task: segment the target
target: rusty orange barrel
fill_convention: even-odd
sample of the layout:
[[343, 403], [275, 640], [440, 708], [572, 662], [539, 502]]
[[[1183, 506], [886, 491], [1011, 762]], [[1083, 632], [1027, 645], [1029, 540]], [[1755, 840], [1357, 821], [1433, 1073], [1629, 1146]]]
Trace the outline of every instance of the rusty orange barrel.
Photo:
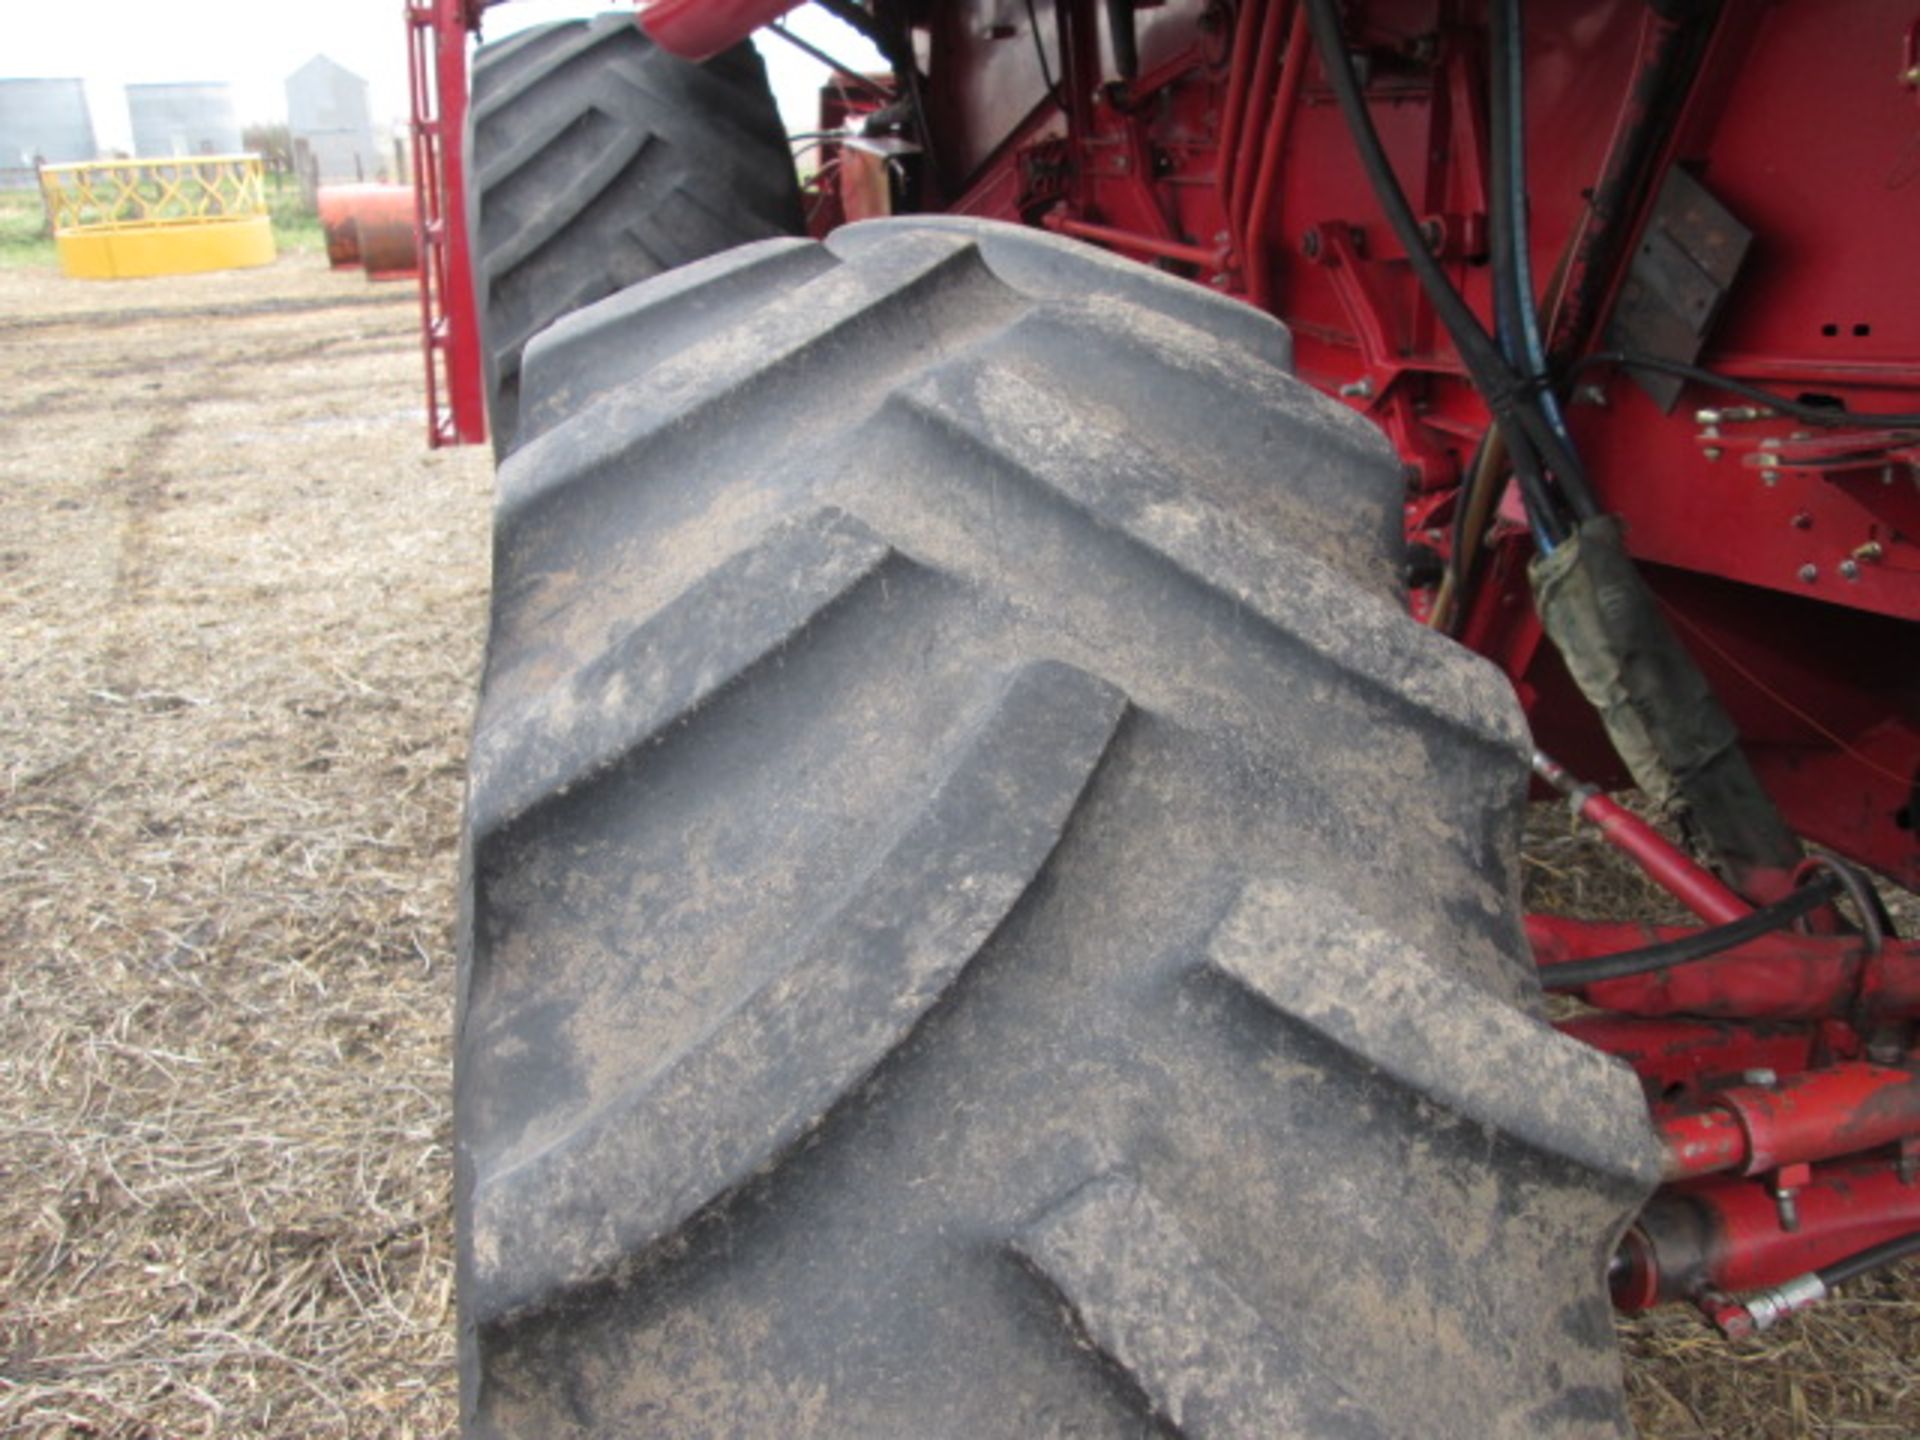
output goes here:
[[418, 248], [414, 227], [414, 199], [411, 187], [391, 184], [357, 183], [321, 187], [317, 194], [317, 206], [330, 263], [335, 269], [362, 266], [371, 279], [397, 278], [417, 274]]
[[369, 185], [362, 188], [366, 193], [356, 201], [357, 236], [360, 260], [370, 280], [410, 277], [418, 274], [419, 255], [414, 194], [411, 187], [400, 185]]
[[358, 208], [364, 192], [387, 187], [362, 184], [320, 186], [316, 196], [316, 204], [330, 264], [337, 269], [357, 266], [361, 259], [358, 234]]

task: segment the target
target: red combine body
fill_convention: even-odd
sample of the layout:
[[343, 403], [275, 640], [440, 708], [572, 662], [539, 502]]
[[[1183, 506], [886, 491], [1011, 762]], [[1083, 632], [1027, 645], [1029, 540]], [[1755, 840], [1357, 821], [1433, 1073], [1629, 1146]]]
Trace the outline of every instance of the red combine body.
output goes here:
[[[1702, 929], [1526, 918], [1541, 983], [1595, 1007], [1561, 1031], [1626, 1062], [1643, 1081], [1668, 1181], [1616, 1252], [1609, 1280], [1623, 1308], [1690, 1297], [1732, 1334], [1769, 1323], [1861, 1268], [1909, 1250], [1920, 1225], [1913, 1033], [1920, 1011], [1920, 945], [1895, 935], [1864, 871], [1920, 889], [1920, 59], [1920, 11], [1895, 0], [1552, 0], [1280, 0], [836, 0], [826, 8], [873, 39], [893, 71], [864, 76], [845, 65], [824, 94], [807, 222], [817, 238], [846, 223], [917, 214], [1005, 222], [1081, 242], [1279, 319], [1297, 375], [1385, 432], [1404, 476], [1404, 590], [1414, 618], [1492, 661], [1510, 680], [1532, 728], [1538, 792], [1561, 792], [1702, 921]], [[433, 443], [479, 439], [484, 403], [465, 223], [465, 38], [480, 16], [465, 0], [416, 0], [413, 10]], [[694, 63], [722, 54], [792, 8], [791, 0], [652, 0], [637, 18], [656, 46]], [[1710, 869], [1605, 796], [1637, 780], [1686, 823]], [[1081, 1322], [1111, 1360], [1116, 1346], [1088, 1301]]]

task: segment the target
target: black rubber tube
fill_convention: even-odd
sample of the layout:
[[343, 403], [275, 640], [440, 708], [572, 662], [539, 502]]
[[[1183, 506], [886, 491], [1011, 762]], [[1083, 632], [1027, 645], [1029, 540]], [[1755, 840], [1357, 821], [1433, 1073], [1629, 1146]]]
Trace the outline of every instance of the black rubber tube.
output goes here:
[[1886, 1266], [1920, 1252], [1920, 1230], [1886, 1241], [1835, 1262], [1815, 1272], [1823, 1284], [1829, 1288]]
[[[1578, 466], [1539, 414], [1524, 403], [1528, 385], [1509, 367], [1494, 341], [1434, 259], [1378, 137], [1345, 48], [1336, 0], [1306, 0], [1316, 48], [1373, 191], [1415, 274], [1507, 440], [1509, 453], [1530, 505], [1548, 503], [1539, 464], [1557, 473], [1578, 473]], [[1550, 507], [1539, 518], [1555, 541], [1567, 532]]]
[[1518, 187], [1514, 173], [1515, 151], [1511, 143], [1514, 104], [1508, 59], [1515, 38], [1509, 24], [1506, 0], [1491, 0], [1488, 10], [1489, 193], [1488, 197], [1489, 247], [1496, 336], [1508, 364], [1524, 370], [1523, 324], [1516, 281], [1518, 203], [1524, 203], [1524, 191]]
[[1509, 361], [1529, 379], [1531, 403], [1542, 421], [1560, 441], [1576, 469], [1554, 473], [1554, 483], [1577, 519], [1590, 521], [1600, 513], [1584, 470], [1584, 465], [1561, 412], [1558, 397], [1551, 384], [1532, 277], [1526, 148], [1524, 25], [1520, 0], [1494, 0], [1489, 10], [1495, 239], [1494, 268], [1495, 293], [1500, 299], [1499, 321]]
[[1047, 57], [1035, 6], [1035, 0], [1025, 0], [1025, 7], [1029, 22], [1029, 26], [1039, 66], [1049, 99], [1057, 99], [1058, 88]]
[[1110, 46], [1115, 69], [1121, 79], [1129, 81], [1137, 79], [1139, 71], [1139, 59], [1137, 25], [1133, 0], [1104, 0]]
[[1832, 900], [1843, 888], [1836, 878], [1828, 874], [1811, 882], [1786, 897], [1727, 924], [1698, 931], [1665, 942], [1605, 956], [1539, 966], [1542, 985], [1549, 990], [1566, 991], [1707, 959], [1783, 928]]
[[[1489, 219], [1491, 271], [1496, 343], [1512, 372], [1525, 376], [1530, 389], [1520, 402], [1538, 412], [1543, 423], [1552, 423], [1541, 404], [1546, 395], [1546, 377], [1527, 363], [1524, 310], [1531, 309], [1532, 297], [1521, 298], [1519, 257], [1526, 242], [1521, 218], [1524, 210], [1524, 180], [1515, 172], [1516, 151], [1512, 142], [1515, 129], [1509, 53], [1516, 32], [1507, 26], [1506, 0], [1494, 0], [1489, 7], [1490, 135]], [[1525, 482], [1540, 467], [1537, 453], [1529, 465], [1509, 451], [1509, 461], [1521, 482], [1528, 515], [1537, 533], [1547, 532], [1540, 549], [1547, 552], [1564, 527], [1565, 510], [1543, 474], [1536, 494]], [[1555, 429], [1571, 455], [1573, 449], [1563, 428]], [[1564, 490], [1564, 477], [1556, 473], [1551, 479]], [[1592, 517], [1576, 507], [1580, 519]]]

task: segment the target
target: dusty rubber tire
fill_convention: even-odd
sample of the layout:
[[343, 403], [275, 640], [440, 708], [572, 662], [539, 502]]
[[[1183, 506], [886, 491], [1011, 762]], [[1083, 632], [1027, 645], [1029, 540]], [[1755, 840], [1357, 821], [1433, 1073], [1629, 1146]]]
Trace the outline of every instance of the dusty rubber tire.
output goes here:
[[1629, 1071], [1546, 1026], [1518, 919], [1517, 834], [1527, 775], [1522, 720], [1498, 672], [1406, 618], [1396, 576], [1402, 479], [1386, 443], [1358, 418], [1292, 379], [1286, 331], [1251, 310], [1059, 239], [977, 221], [856, 224], [819, 243], [770, 241], [690, 266], [567, 318], [528, 347], [523, 445], [501, 470], [491, 635], [472, 755], [456, 1115], [463, 1401], [469, 1434], [488, 1436], [1616, 1435], [1627, 1432], [1602, 1268], [1658, 1171], [1642, 1097]]
[[669, 269], [747, 242], [804, 230], [790, 148], [759, 55], [746, 42], [698, 66], [654, 47], [628, 12], [536, 26], [480, 48], [473, 59], [467, 150], [471, 162], [469, 230], [495, 456], [513, 449], [521, 352], [527, 340], [560, 316]]

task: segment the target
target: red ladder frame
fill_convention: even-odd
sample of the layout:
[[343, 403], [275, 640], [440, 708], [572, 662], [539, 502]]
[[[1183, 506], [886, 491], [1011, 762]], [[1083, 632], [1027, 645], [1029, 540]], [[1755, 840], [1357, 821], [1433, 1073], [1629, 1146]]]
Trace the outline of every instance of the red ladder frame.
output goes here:
[[468, 110], [467, 34], [478, 27], [478, 7], [467, 0], [409, 0], [407, 11], [414, 186], [421, 259], [419, 272], [429, 447], [482, 442], [487, 433], [479, 335], [467, 227], [465, 160], [462, 141]]

